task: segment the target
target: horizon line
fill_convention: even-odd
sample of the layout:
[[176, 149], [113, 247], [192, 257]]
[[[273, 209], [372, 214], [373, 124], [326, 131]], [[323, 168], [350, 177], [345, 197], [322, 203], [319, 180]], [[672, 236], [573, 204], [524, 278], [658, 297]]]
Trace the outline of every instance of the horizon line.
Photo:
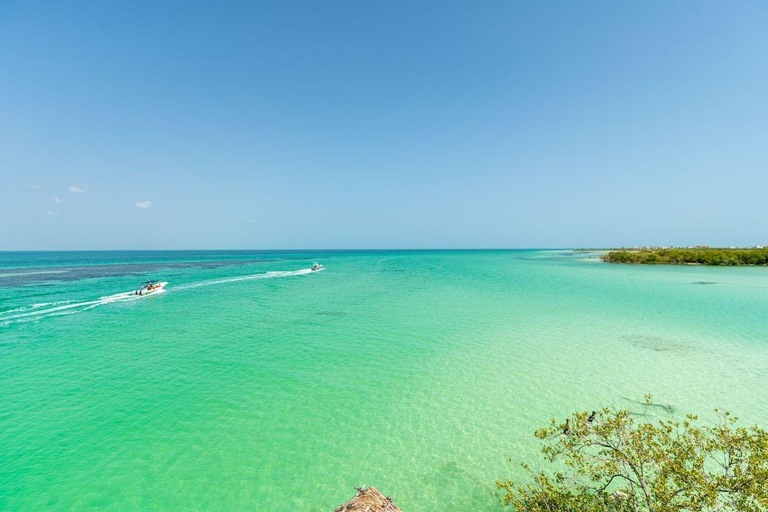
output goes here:
[[599, 249], [595, 248], [560, 247], [504, 247], [472, 248], [460, 247], [428, 248], [400, 248], [282, 248], [260, 249], [233, 249], [229, 248], [213, 249], [0, 249], [0, 253], [37, 252], [169, 252], [173, 251], [180, 252], [188, 252], [195, 251], [199, 252], [232, 251], [267, 252], [275, 252], [298, 251], [306, 252], [317, 251], [333, 252], [354, 251], [451, 251], [459, 250], [476, 251], [532, 250], [609, 250], [610, 248]]

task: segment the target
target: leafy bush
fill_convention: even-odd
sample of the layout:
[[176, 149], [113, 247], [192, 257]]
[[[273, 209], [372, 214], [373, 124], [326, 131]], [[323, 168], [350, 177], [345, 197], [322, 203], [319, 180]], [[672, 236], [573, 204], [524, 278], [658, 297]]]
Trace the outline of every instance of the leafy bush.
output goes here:
[[611, 251], [602, 257], [603, 261], [615, 263], [667, 264], [732, 265], [768, 265], [768, 249], [644, 249], [640, 250], [623, 250]]
[[524, 464], [532, 476], [532, 482], [523, 485], [510, 481], [497, 481], [497, 487], [504, 492], [500, 499], [503, 507], [511, 507], [517, 512], [677, 512], [685, 511], [762, 512], [768, 511], [768, 432], [755, 426], [748, 428], [736, 427], [737, 419], [726, 412], [717, 411], [718, 422], [713, 426], [700, 425], [697, 417], [689, 415], [683, 420], [640, 421], [627, 410], [606, 409], [591, 413], [576, 413], [560, 425], [554, 419], [549, 426], [537, 431], [536, 436], [544, 442], [542, 452], [546, 461], [564, 469], [550, 473], [536, 473]]

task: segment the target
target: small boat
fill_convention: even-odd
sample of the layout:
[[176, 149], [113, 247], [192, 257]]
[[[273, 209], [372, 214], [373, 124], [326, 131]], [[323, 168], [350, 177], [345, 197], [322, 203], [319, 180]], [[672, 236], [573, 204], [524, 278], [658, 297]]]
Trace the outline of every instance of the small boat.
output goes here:
[[141, 283], [140, 288], [134, 292], [134, 295], [146, 295], [162, 291], [169, 282], [147, 281]]
[[318, 263], [316, 261], [312, 266], [310, 270], [314, 272], [321, 271], [319, 270], [324, 270], [324, 267]]

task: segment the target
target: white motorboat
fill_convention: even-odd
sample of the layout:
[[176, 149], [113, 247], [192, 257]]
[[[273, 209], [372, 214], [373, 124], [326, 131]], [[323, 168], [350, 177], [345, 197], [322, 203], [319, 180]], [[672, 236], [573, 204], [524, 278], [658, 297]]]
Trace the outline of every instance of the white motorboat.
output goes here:
[[318, 263], [316, 261], [312, 266], [310, 270], [314, 272], [324, 270], [324, 267]]
[[134, 295], [147, 295], [163, 291], [168, 282], [147, 281], [141, 283], [140, 288], [134, 292]]

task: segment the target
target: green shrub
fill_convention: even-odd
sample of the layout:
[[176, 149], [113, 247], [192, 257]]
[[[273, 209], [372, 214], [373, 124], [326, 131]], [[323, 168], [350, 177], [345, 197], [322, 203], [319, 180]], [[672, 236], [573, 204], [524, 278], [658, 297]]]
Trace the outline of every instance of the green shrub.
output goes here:
[[615, 263], [666, 264], [690, 264], [713, 265], [768, 265], [768, 249], [643, 249], [641, 250], [624, 250], [610, 251], [602, 257], [603, 261]]
[[542, 452], [546, 461], [564, 469], [548, 473], [531, 471], [532, 481], [523, 485], [508, 480], [495, 482], [504, 494], [499, 498], [503, 507], [511, 507], [517, 512], [680, 512], [685, 511], [768, 512], [768, 432], [755, 426], [748, 428], [736, 427], [737, 419], [724, 412], [716, 411], [719, 421], [713, 425], [701, 425], [695, 416], [686, 416], [684, 420], [640, 421], [627, 410], [603, 409], [593, 413], [576, 413], [560, 425], [554, 419], [549, 426], [537, 431], [536, 436], [543, 441]]

